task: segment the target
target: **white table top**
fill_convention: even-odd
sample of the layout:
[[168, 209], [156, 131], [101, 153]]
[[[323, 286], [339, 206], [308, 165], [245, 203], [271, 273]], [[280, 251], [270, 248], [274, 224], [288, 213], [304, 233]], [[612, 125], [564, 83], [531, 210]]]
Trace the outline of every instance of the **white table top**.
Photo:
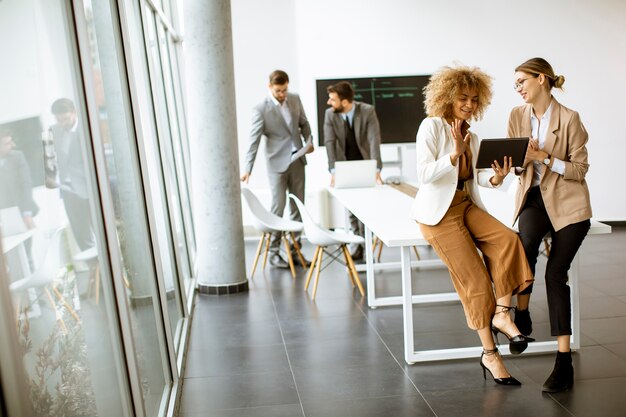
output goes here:
[[418, 224], [410, 218], [410, 211], [413, 199], [407, 195], [387, 185], [377, 185], [376, 187], [343, 189], [328, 188], [328, 190], [339, 202], [362, 222], [380, 239], [389, 247], [394, 247], [418, 245], [429, 245], [423, 237]]
[[[337, 198], [342, 205], [351, 212], [362, 222], [380, 239], [389, 247], [396, 247], [418, 245], [429, 245], [423, 237], [418, 224], [410, 218], [410, 214], [413, 198], [387, 185], [377, 185], [376, 187], [343, 189], [328, 188], [329, 193]], [[602, 234], [611, 233], [611, 226], [592, 220], [591, 228], [588, 234]]]
[[7, 253], [21, 244], [30, 238], [34, 235], [36, 229], [32, 229], [25, 232], [9, 236], [2, 237], [2, 247], [3, 253]]

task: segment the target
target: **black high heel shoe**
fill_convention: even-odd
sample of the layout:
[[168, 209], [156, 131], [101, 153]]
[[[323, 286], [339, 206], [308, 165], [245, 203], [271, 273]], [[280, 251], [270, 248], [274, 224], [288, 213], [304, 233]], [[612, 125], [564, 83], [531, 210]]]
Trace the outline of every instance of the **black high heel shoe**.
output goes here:
[[521, 310], [516, 307], [515, 310], [515, 315], [514, 322], [516, 326], [521, 333], [526, 336], [530, 336], [533, 330], [532, 325], [532, 320], [529, 311], [529, 309]]
[[[509, 341], [509, 349], [511, 354], [520, 354], [528, 348], [528, 343], [535, 341], [535, 339], [521, 334], [514, 336], [510, 336], [509, 334], [498, 328], [492, 323], [491, 329], [494, 335], [495, 340], [499, 345], [498, 337], [498, 333], [502, 333]], [[515, 307], [497, 305], [495, 306], [503, 309], [494, 314], [507, 313]]]
[[483, 376], [486, 381], [486, 373], [488, 370], [495, 383], [501, 385], [518, 386], [522, 383], [512, 376], [504, 378], [495, 378], [492, 373], [490, 369], [485, 366], [483, 362], [483, 356], [495, 355], [499, 353], [497, 348], [493, 349], [483, 350], [480, 360], [480, 364], [483, 370]]

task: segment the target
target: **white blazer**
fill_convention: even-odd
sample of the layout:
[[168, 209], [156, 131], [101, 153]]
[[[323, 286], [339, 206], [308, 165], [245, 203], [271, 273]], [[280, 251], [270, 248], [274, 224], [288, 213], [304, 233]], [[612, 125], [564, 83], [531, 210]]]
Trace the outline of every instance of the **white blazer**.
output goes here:
[[[454, 144], [451, 131], [452, 127], [445, 119], [438, 117], [428, 117], [422, 122], [417, 133], [416, 142], [417, 175], [420, 185], [411, 209], [411, 217], [415, 220], [426, 225], [435, 225], [439, 223], [449, 208], [455, 193], [457, 185], [459, 164], [455, 166], [451, 164], [450, 155], [454, 150]], [[489, 188], [494, 188], [489, 180], [494, 174], [492, 169], [477, 170], [473, 168], [474, 172], [473, 179], [466, 181], [465, 188], [473, 202], [481, 209], [487, 211], [481, 200], [477, 186], [481, 185]], [[470, 148], [472, 155], [472, 168], [476, 163], [479, 146], [479, 140], [476, 134], [471, 133]]]

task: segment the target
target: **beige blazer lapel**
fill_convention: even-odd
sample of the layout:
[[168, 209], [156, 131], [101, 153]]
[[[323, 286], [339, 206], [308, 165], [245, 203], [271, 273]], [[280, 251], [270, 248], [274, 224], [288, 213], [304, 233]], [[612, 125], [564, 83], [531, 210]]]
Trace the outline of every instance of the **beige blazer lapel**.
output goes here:
[[557, 101], [553, 99], [552, 105], [553, 107], [551, 113], [550, 121], [547, 132], [546, 136], [546, 140], [544, 145], [544, 149], [547, 153], [552, 154], [555, 146], [557, 137], [555, 133], [559, 128], [560, 124], [560, 105]]
[[[533, 138], [532, 131], [531, 119], [532, 113], [532, 106], [529, 105], [525, 107], [522, 122], [521, 137], [526, 137]], [[534, 163], [530, 163], [525, 167], [528, 172], [528, 178], [532, 179], [534, 174]]]

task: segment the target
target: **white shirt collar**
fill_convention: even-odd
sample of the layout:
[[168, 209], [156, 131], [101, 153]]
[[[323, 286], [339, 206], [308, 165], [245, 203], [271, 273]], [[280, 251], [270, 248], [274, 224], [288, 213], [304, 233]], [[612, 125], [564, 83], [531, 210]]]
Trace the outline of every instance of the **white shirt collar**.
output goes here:
[[286, 104], [287, 104], [288, 97], [286, 95], [284, 102], [281, 104], [270, 92], [269, 96], [273, 103], [278, 106], [281, 107]]
[[[552, 109], [553, 111], [553, 101], [552, 99], [548, 108], [547, 108], [542, 117], [541, 120], [550, 120]], [[533, 119], [537, 119], [533, 108], [533, 111], [531, 111], [531, 120]]]

